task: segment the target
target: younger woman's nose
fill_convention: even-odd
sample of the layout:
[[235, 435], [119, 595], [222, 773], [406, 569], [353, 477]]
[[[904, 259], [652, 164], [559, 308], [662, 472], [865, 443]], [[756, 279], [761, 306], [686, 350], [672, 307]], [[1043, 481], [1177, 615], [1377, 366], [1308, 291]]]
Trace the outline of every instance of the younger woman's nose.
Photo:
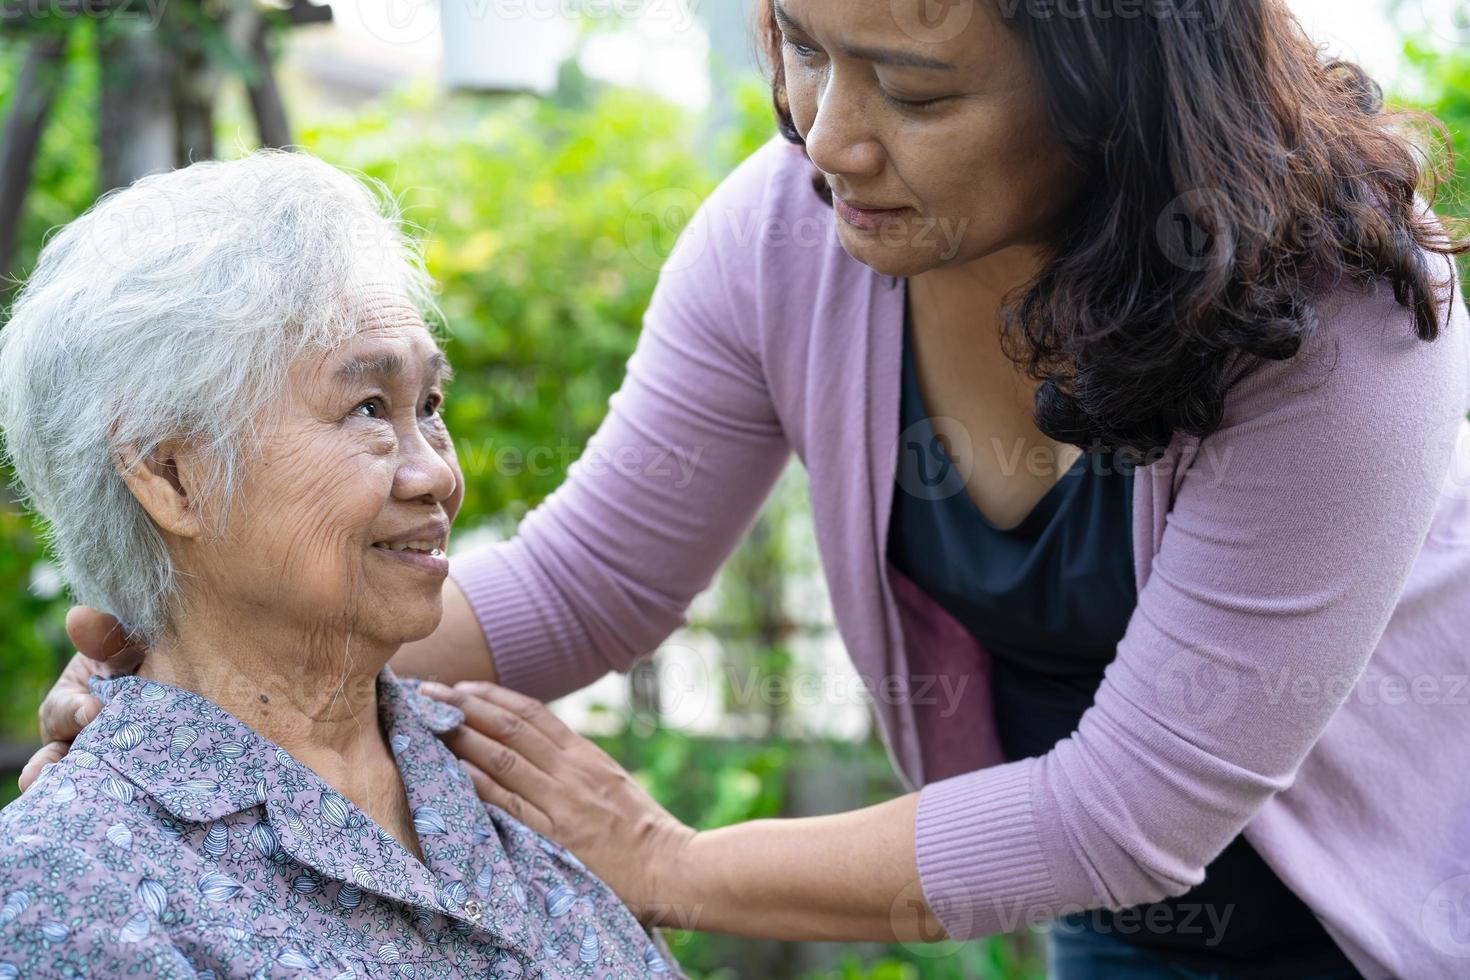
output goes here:
[[828, 80], [817, 97], [817, 110], [805, 139], [807, 153], [813, 164], [824, 173], [836, 177], [865, 180], [881, 176], [885, 154], [882, 145], [875, 137], [866, 121], [861, 98], [851, 83], [839, 82], [835, 77]]

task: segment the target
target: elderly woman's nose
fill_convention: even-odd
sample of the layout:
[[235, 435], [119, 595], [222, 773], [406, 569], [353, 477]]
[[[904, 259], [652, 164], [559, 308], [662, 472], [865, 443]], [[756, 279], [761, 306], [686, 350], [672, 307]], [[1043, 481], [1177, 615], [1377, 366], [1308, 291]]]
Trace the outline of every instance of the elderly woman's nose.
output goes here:
[[400, 441], [399, 463], [395, 476], [393, 490], [395, 496], [406, 499], [427, 496], [439, 503], [450, 499], [458, 487], [458, 474], [444, 450], [437, 447], [421, 433], [416, 433]]

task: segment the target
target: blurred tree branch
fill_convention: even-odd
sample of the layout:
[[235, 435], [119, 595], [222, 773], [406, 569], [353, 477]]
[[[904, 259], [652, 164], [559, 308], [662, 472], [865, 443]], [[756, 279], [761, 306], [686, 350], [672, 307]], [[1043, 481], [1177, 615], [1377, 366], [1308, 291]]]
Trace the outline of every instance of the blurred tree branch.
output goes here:
[[0, 274], [10, 268], [23, 203], [40, 139], [52, 104], [61, 85], [64, 68], [63, 53], [66, 39], [61, 35], [44, 35], [31, 42], [17, 86], [0, 144]]

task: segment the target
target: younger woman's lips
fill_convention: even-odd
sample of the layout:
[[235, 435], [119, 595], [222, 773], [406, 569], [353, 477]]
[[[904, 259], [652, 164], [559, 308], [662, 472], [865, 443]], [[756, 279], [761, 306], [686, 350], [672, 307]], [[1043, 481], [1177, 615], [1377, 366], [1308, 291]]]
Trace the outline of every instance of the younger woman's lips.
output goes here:
[[840, 219], [861, 230], [874, 231], [881, 227], [885, 222], [890, 221], [911, 209], [907, 208], [867, 208], [851, 204], [841, 198], [833, 195], [834, 207]]

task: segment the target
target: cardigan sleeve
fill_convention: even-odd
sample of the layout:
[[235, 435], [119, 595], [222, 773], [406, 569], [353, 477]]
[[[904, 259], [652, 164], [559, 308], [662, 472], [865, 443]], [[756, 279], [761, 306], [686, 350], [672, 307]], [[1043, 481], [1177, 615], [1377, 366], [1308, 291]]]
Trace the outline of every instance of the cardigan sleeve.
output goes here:
[[748, 529], [790, 455], [751, 336], [753, 260], [738, 234], [761, 203], [772, 162], [781, 148], [772, 144], [738, 167], [701, 206], [664, 263], [620, 390], [612, 396], [604, 420], [558, 489], [523, 519], [513, 540], [451, 558], [451, 575], [466, 594], [489, 644], [502, 684], [547, 701], [588, 685], [611, 669], [626, 670], [685, 622], [685, 611]]
[[921, 791], [916, 830], [921, 884], [930, 907], [956, 940], [1007, 931], [1087, 908], [1120, 909], [1181, 894], [1204, 879], [1204, 869], [1271, 797], [1284, 790], [1370, 660], [1431, 526], [1467, 406], [1465, 301], [1437, 342], [1412, 337], [1412, 318], [1385, 287], [1334, 294], [1320, 308], [1313, 341], [1291, 362], [1267, 362], [1229, 390], [1223, 427], [1201, 441], [1192, 465], [1182, 471], [1153, 564], [1114, 660], [1077, 730], [1046, 754], [934, 782]]

